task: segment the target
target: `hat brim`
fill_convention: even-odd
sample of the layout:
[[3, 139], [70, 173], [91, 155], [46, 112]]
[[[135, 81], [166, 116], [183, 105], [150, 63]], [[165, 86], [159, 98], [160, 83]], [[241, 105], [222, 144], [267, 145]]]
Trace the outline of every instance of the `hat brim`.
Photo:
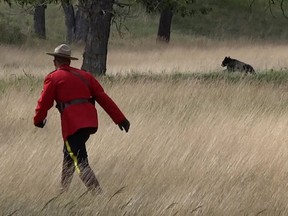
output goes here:
[[66, 55], [54, 53], [47, 53], [45, 54], [50, 55], [56, 57], [60, 57], [69, 59], [74, 60], [80, 60], [78, 58]]

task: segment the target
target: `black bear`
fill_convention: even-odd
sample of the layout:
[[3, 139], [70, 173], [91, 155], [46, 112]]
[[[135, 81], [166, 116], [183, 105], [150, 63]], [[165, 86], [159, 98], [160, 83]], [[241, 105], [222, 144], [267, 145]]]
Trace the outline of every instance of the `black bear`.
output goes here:
[[222, 61], [222, 65], [220, 66], [224, 67], [227, 66], [227, 68], [228, 72], [232, 72], [237, 71], [248, 73], [255, 74], [255, 71], [251, 65], [247, 64], [236, 59], [233, 59], [229, 57], [224, 57], [226, 58]]

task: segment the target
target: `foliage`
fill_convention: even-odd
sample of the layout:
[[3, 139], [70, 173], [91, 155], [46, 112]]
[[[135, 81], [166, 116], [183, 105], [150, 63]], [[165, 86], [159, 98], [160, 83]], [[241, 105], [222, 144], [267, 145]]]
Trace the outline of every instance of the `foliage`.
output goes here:
[[[196, 37], [201, 37], [224, 40], [232, 40], [235, 38], [240, 39], [274, 41], [287, 41], [288, 35], [288, 29], [282, 27], [287, 25], [287, 20], [282, 15], [280, 10], [274, 10], [274, 14], [278, 19], [273, 18], [269, 11], [265, 10], [265, 4], [258, 3], [249, 11], [249, 0], [242, 2], [234, 0], [220, 0], [214, 1], [210, 5], [208, 0], [205, 5], [209, 5], [214, 9], [208, 14], [203, 17], [200, 13], [194, 15], [193, 18], [187, 16], [183, 18], [177, 13], [173, 18], [173, 27], [172, 36], [174, 42], [181, 41], [189, 42]], [[158, 22], [158, 14], [147, 14], [143, 5], [137, 4], [131, 5], [131, 12], [124, 21], [122, 28], [124, 38], [120, 38], [115, 25], [112, 25], [110, 41], [113, 45], [121, 45], [126, 44], [129, 40], [132, 47], [135, 43], [142, 43], [146, 40], [154, 39], [155, 32], [157, 32]], [[30, 37], [33, 26], [33, 18], [25, 6], [24, 9], [14, 4], [10, 8], [0, 0], [0, 11], [5, 16], [0, 21], [9, 20], [9, 25], [17, 27], [29, 38], [28, 42], [32, 45], [36, 39]], [[47, 43], [52, 43], [54, 47], [55, 44], [65, 42], [65, 25], [63, 12], [59, 5], [51, 4], [46, 8], [46, 23]], [[121, 8], [116, 7], [117, 11]], [[197, 3], [192, 7], [196, 7]], [[2, 34], [6, 34], [3, 30]]]
[[[170, 10], [174, 13], [180, 14], [182, 17], [194, 15], [195, 13], [199, 12], [203, 14], [206, 14], [213, 9], [203, 6], [203, 3], [197, 4], [196, 0], [136, 0], [136, 2], [142, 3], [146, 8], [147, 12], [151, 13], [152, 12], [160, 11], [160, 12], [166, 9]], [[191, 7], [195, 5], [200, 5], [200, 7]]]
[[282, 27], [287, 25], [287, 19], [284, 18], [280, 9], [273, 8], [273, 17], [268, 9], [267, 11], [267, 5], [262, 1], [250, 7], [250, 0], [243, 1], [235, 0], [219, 0], [217, 1], [210, 1], [210, 5], [213, 9], [210, 13], [205, 16], [195, 14], [192, 19], [189, 17], [183, 17], [175, 16], [173, 22], [173, 32], [175, 33], [196, 36], [202, 36], [210, 38], [225, 40], [235, 38], [244, 38], [250, 40], [261, 40], [278, 41], [282, 40], [287, 41], [288, 34], [287, 29]]
[[[54, 2], [58, 2], [58, 0], [2, 0], [7, 3], [8, 3], [11, 7], [12, 3], [18, 4], [22, 6], [29, 5], [34, 5], [45, 4], [49, 4]], [[1, 3], [1, 0], [0, 1]]]
[[0, 34], [0, 43], [7, 44], [23, 44], [26, 40], [27, 36], [21, 32], [21, 30], [19, 26], [12, 25], [10, 21], [11, 21], [10, 19], [6, 18], [4, 18], [4, 15], [0, 13], [0, 32], [2, 32], [2, 34]]

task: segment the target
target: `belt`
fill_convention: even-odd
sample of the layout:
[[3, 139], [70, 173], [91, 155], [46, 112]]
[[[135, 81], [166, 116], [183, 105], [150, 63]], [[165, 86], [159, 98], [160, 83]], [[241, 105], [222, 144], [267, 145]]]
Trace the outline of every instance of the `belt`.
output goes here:
[[70, 106], [71, 105], [79, 104], [84, 103], [88, 103], [89, 101], [89, 99], [75, 99], [70, 101], [62, 104], [64, 104], [64, 109]]
[[84, 99], [80, 98], [82, 99], [76, 99], [69, 101], [65, 103], [61, 102], [57, 102], [56, 107], [59, 111], [61, 114], [64, 110], [64, 109], [72, 105], [86, 103], [92, 103], [92, 104], [94, 103], [94, 99], [92, 98], [88, 99]]

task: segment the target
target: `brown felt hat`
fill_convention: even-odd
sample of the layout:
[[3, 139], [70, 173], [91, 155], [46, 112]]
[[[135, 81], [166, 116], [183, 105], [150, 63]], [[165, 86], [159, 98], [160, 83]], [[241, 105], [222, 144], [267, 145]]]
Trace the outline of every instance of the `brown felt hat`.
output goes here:
[[78, 60], [78, 58], [74, 57], [71, 56], [71, 50], [69, 46], [65, 44], [60, 44], [62, 45], [57, 46], [54, 51], [53, 53], [45, 53], [52, 56], [65, 58], [73, 60]]

